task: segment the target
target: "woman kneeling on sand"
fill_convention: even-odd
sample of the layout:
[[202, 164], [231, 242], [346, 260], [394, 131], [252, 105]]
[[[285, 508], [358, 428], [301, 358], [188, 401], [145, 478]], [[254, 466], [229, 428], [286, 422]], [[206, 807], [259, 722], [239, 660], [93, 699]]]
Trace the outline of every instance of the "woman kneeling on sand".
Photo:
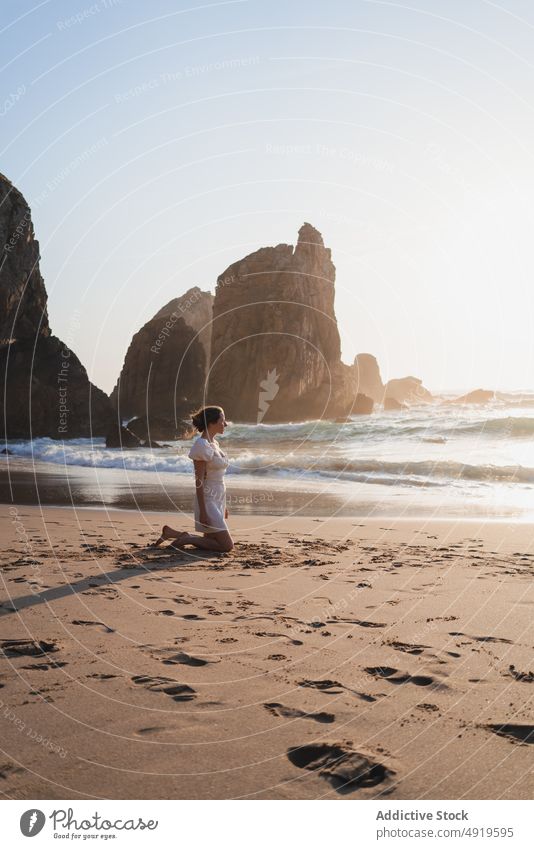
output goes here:
[[223, 433], [227, 424], [223, 409], [218, 406], [207, 406], [192, 414], [192, 423], [200, 434], [196, 439], [188, 455], [194, 462], [196, 495], [194, 512], [195, 520], [195, 530], [202, 532], [202, 536], [174, 530], [167, 525], [163, 526], [161, 536], [153, 545], [157, 547], [167, 540], [173, 540], [172, 547], [181, 548], [189, 544], [197, 548], [221, 552], [230, 552], [234, 545], [225, 520], [228, 518], [224, 477], [229, 462], [217, 443], [215, 436]]

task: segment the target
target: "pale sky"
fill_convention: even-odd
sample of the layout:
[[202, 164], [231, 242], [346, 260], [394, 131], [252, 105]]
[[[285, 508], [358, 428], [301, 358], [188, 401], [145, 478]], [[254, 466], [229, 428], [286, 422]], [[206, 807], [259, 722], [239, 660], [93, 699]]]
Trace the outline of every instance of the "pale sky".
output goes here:
[[534, 194], [534, 4], [528, 0], [414, 0], [409, 4], [372, 0], [199, 2], [162, 0], [3, 0], [0, 6], [0, 61], [2, 81], [0, 111], [0, 169], [21, 189], [32, 207], [53, 332], [73, 347], [97, 385], [109, 392], [115, 384], [131, 335], [163, 305], [195, 284], [213, 291], [217, 277], [232, 262], [262, 246], [295, 241], [303, 220], [320, 229], [337, 268], [336, 307], [346, 363], [362, 350], [377, 355], [385, 379], [414, 373], [431, 389], [534, 388], [534, 264], [532, 198]]

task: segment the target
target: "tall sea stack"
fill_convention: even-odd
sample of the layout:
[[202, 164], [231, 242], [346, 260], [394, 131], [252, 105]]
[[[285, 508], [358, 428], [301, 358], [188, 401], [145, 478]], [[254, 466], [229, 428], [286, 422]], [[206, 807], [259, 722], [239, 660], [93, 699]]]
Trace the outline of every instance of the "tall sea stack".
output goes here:
[[334, 311], [334, 290], [335, 272], [330, 249], [325, 248], [321, 234], [308, 222], [299, 229], [297, 245], [281, 244], [274, 247], [264, 247], [233, 264], [218, 278], [213, 311], [212, 347], [208, 389], [208, 402], [223, 405], [228, 419], [241, 422], [285, 422], [347, 414], [351, 407], [351, 391], [348, 385], [351, 368], [341, 363], [339, 334]]
[[107, 395], [90, 382], [85, 369], [72, 350], [51, 333], [47, 311], [47, 295], [39, 267], [39, 245], [35, 237], [29, 206], [22, 195], [5, 176], [0, 174], [0, 399], [1, 406], [0, 434], [3, 439], [47, 436], [62, 439], [105, 435], [112, 417], [112, 409]]

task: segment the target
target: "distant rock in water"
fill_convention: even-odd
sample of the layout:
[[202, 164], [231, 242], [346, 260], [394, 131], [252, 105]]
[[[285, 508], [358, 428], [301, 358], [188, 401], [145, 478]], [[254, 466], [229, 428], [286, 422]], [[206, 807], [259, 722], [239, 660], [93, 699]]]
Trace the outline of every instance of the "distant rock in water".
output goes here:
[[403, 405], [414, 405], [431, 403], [433, 400], [433, 396], [422, 384], [421, 380], [413, 376], [409, 376], [404, 378], [389, 380], [385, 387], [385, 400], [392, 399]]
[[496, 399], [494, 391], [485, 390], [481, 389], [477, 389], [464, 395], [454, 399], [448, 403], [459, 404], [486, 404]]
[[397, 411], [407, 409], [406, 405], [401, 403], [392, 397], [385, 397], [383, 407], [385, 411]]
[[142, 440], [132, 432], [129, 428], [121, 426], [114, 422], [106, 435], [106, 447], [111, 448], [127, 448], [142, 447]]
[[296, 247], [286, 244], [262, 248], [234, 263], [218, 278], [214, 306], [208, 402], [222, 405], [229, 419], [240, 422], [279, 422], [343, 416], [351, 412], [355, 395], [352, 368], [341, 362], [339, 333], [334, 310], [334, 290], [335, 272], [330, 249], [325, 248], [321, 234], [308, 222], [300, 228]]
[[[151, 421], [154, 417], [160, 420], [158, 432], [163, 439], [174, 438], [175, 420], [187, 417], [192, 408], [203, 402], [206, 375], [213, 296], [195, 287], [184, 295], [170, 302], [139, 330], [133, 337], [127, 352], [119, 379], [111, 395], [111, 400], [121, 421], [141, 417], [148, 418], [147, 428], [151, 429]], [[169, 430], [161, 428], [161, 418], [170, 421]]]
[[372, 413], [374, 408], [374, 400], [366, 395], [362, 393], [358, 393], [355, 398], [354, 405], [352, 411], [354, 414], [367, 415]]
[[353, 368], [357, 392], [361, 393], [371, 398], [377, 403], [383, 403], [385, 388], [381, 378], [380, 369], [376, 357], [368, 353], [360, 353], [355, 357]]
[[147, 417], [139, 417], [129, 421], [127, 426], [128, 430], [132, 432], [140, 439], [151, 444], [156, 440], [162, 440], [169, 439], [174, 440], [178, 439], [189, 438], [192, 434], [192, 426], [191, 421], [157, 416], [151, 416], [149, 420]]
[[0, 400], [1, 404], [0, 435], [3, 439], [41, 437], [45, 436], [62, 439], [105, 435], [112, 419], [112, 409], [107, 395], [90, 382], [85, 369], [76, 356], [61, 340], [51, 334], [47, 311], [47, 295], [39, 267], [39, 245], [35, 238], [29, 207], [22, 195], [4, 176], [0, 174]]

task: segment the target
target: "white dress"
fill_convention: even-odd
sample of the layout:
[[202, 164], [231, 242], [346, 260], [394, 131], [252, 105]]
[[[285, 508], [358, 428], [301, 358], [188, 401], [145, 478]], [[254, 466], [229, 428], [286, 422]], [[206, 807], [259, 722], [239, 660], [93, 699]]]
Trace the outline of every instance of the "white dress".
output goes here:
[[195, 530], [205, 533], [215, 533], [229, 530], [225, 520], [226, 494], [224, 475], [229, 464], [228, 460], [215, 440], [211, 442], [199, 435], [193, 444], [188, 455], [192, 460], [201, 460], [206, 462], [206, 474], [204, 480], [204, 497], [207, 516], [209, 521], [209, 525], [202, 524], [199, 518], [200, 511], [196, 494], [194, 501]]

